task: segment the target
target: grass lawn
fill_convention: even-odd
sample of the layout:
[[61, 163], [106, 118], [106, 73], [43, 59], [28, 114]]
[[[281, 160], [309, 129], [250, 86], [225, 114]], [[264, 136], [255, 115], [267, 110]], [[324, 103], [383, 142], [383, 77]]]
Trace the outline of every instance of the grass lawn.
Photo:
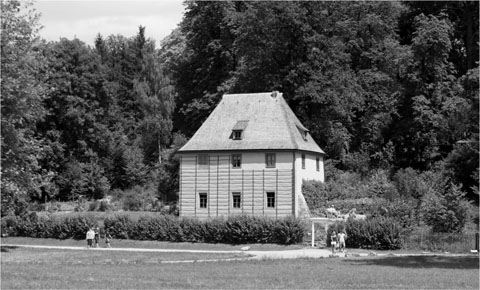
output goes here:
[[322, 288], [353, 289], [479, 289], [479, 260], [476, 256], [460, 257], [436, 256], [339, 258], [245, 261], [202, 262], [171, 264], [162, 264], [161, 261], [175, 260], [222, 258], [230, 255], [207, 254], [159, 253], [52, 250], [3, 247], [1, 255], [1, 289], [173, 289], [299, 289], [317, 289]]

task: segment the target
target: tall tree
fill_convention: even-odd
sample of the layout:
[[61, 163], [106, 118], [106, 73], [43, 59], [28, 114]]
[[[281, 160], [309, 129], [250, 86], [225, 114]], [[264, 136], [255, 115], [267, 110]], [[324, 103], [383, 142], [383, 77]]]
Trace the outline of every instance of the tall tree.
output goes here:
[[405, 10], [400, 19], [399, 24], [400, 32], [403, 43], [408, 44], [412, 44], [413, 34], [415, 30], [415, 18], [421, 14], [438, 16], [442, 15], [446, 16], [452, 24], [453, 29], [452, 36], [452, 48], [449, 54], [450, 61], [454, 64], [458, 76], [463, 75], [469, 70], [478, 66], [479, 54], [479, 29], [479, 1], [473, 1], [407, 1], [403, 2], [409, 9]]
[[451, 140], [445, 140], [440, 133], [446, 125], [447, 110], [456, 109], [455, 105], [446, 105], [461, 101], [455, 89], [456, 80], [452, 63], [448, 59], [449, 54], [452, 47], [451, 40], [452, 26], [448, 19], [440, 19], [434, 16], [419, 15], [416, 19], [416, 29], [411, 47], [413, 56], [404, 84], [405, 90], [400, 109], [400, 118], [393, 129], [396, 134], [395, 138], [397, 149], [397, 162], [402, 167], [411, 167], [426, 170], [435, 162], [442, 159], [451, 149]]
[[232, 50], [233, 38], [231, 30], [225, 17], [227, 9], [237, 4], [229, 2], [214, 2], [188, 1], [186, 10], [181, 26], [182, 31], [186, 38], [186, 47], [182, 58], [174, 73], [175, 84], [178, 95], [176, 103], [178, 109], [175, 115], [176, 130], [180, 130], [188, 135], [192, 135], [218, 102], [224, 90], [218, 88], [227, 79], [235, 68], [236, 60]]
[[2, 30], [1, 37], [1, 124], [1, 165], [2, 216], [11, 213], [21, 213], [23, 207], [21, 205], [26, 198], [27, 193], [34, 191], [43, 183], [42, 174], [47, 176], [46, 172], [42, 172], [38, 165], [38, 156], [42, 155], [44, 147], [41, 140], [36, 134], [37, 123], [45, 116], [45, 110], [42, 104], [46, 90], [42, 81], [45, 70], [43, 57], [39, 52], [40, 41], [37, 34], [40, 28], [39, 16], [32, 7], [32, 2], [10, 1], [1, 1], [2, 12], [1, 23]]
[[[43, 166], [60, 174], [56, 180], [59, 187], [59, 198], [72, 198], [79, 195], [97, 198], [103, 196], [109, 187], [102, 163], [99, 157], [106, 157], [109, 153], [109, 139], [110, 133], [106, 123], [109, 101], [103, 85], [105, 78], [104, 68], [98, 65], [99, 57], [88, 47], [78, 39], [70, 40], [62, 39], [58, 42], [49, 43], [45, 50], [45, 54], [48, 59], [50, 73], [45, 81], [51, 89], [45, 101], [48, 114], [40, 128], [46, 139], [52, 145], [52, 149], [46, 157], [51, 163], [44, 162]], [[72, 173], [78, 171], [78, 175]]]

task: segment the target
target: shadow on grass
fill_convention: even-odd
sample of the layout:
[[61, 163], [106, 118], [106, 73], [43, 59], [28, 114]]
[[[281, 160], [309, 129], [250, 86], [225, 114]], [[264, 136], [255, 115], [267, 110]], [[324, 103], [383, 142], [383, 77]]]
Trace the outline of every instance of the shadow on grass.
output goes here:
[[10, 252], [8, 251], [16, 249], [19, 247], [15, 246], [1, 246], [1, 252]]
[[364, 265], [370, 265], [387, 266], [403, 268], [437, 268], [460, 269], [479, 269], [479, 258], [476, 256], [406, 256], [402, 257], [386, 257], [370, 258], [358, 260], [344, 261], [353, 265], [361, 266]]

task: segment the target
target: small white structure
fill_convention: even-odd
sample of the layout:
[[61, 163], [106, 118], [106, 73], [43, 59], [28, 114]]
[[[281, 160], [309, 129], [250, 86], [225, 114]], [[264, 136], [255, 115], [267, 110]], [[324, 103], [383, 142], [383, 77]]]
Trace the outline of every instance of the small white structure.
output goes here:
[[315, 224], [319, 224], [320, 225], [324, 228], [325, 234], [327, 234], [329, 225], [339, 221], [344, 221], [344, 218], [342, 217], [331, 218], [327, 217], [312, 217], [309, 219], [311, 223], [311, 246], [315, 248]]
[[324, 181], [323, 152], [289, 107], [280, 92], [224, 95], [221, 101], [211, 114], [194, 135], [178, 152], [180, 156], [180, 177], [179, 200], [180, 216], [206, 218], [244, 214], [256, 216], [282, 217], [291, 215], [296, 216], [309, 216], [309, 211], [301, 191], [303, 180], [311, 180]]

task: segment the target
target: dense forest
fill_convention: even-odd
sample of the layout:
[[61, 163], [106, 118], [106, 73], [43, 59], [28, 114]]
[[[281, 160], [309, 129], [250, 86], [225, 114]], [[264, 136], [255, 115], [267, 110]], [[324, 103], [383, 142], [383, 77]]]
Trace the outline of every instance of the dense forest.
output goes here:
[[397, 182], [397, 198], [421, 198], [429, 191], [413, 189], [409, 181], [440, 180], [444, 189], [437, 190], [428, 197], [440, 203], [451, 201], [451, 195], [478, 205], [479, 159], [479, 1], [431, 2], [296, 2], [220, 2], [186, 1], [184, 18], [177, 28], [156, 47], [154, 40], [145, 38], [146, 27], [139, 27], [137, 35], [129, 38], [119, 35], [105, 36], [98, 34], [92, 47], [77, 39], [48, 42], [38, 36], [42, 20], [31, 4], [21, 1], [2, 1], [1, 68], [1, 215], [24, 213], [29, 204], [54, 200], [101, 199], [109, 195], [119, 195], [135, 188], [140, 195], [146, 192], [164, 203], [176, 203], [178, 187], [178, 161], [174, 153], [196, 131], [225, 93], [281, 91], [291, 107], [326, 153], [326, 183], [336, 183], [341, 173], [357, 174], [362, 181], [382, 171], [388, 181]]

